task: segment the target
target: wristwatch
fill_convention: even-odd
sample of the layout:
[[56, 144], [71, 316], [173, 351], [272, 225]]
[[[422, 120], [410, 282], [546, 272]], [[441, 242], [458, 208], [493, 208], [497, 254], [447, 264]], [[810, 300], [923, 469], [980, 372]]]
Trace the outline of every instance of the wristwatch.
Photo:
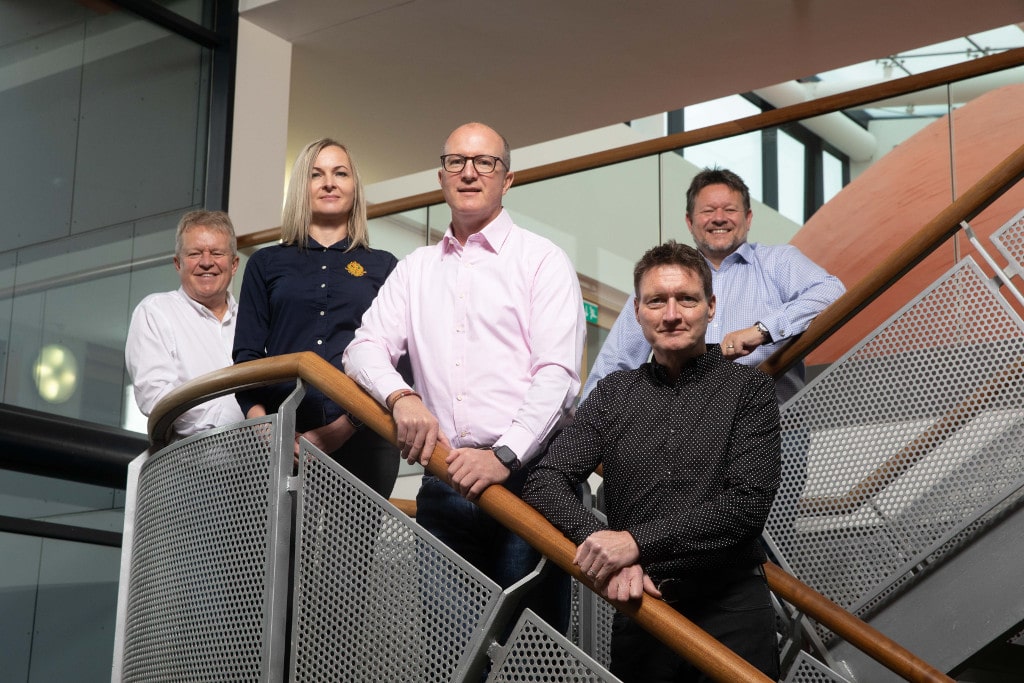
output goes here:
[[494, 453], [497, 459], [511, 472], [515, 472], [520, 469], [521, 464], [515, 452], [509, 446], [503, 445], [501, 446], [492, 446], [491, 449]]
[[772, 341], [772, 337], [769, 329], [761, 322], [759, 321], [755, 323], [755, 326], [761, 334], [764, 343], [768, 343]]

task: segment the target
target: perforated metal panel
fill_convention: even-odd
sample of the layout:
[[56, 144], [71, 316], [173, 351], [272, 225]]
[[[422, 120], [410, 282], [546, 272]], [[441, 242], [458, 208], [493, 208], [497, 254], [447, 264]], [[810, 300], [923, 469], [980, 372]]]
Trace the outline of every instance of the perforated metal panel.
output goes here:
[[955, 549], [970, 525], [981, 525], [1000, 506], [1014, 504], [1024, 477], [1024, 325], [994, 289], [972, 259], [961, 262], [783, 407], [783, 481], [766, 527], [784, 563], [799, 578], [851, 611], [862, 613], [925, 564]]
[[1009, 264], [1009, 272], [1024, 278], [1024, 211], [1020, 211], [989, 238], [999, 251], [1007, 260]]
[[[603, 666], [608, 667], [610, 662], [612, 622], [616, 610], [612, 605], [577, 580], [571, 579], [572, 601], [571, 629], [574, 643]], [[603, 503], [603, 490], [599, 490], [598, 495], [591, 496], [588, 489], [584, 502], [594, 506], [591, 511], [603, 524], [608, 520], [600, 507]]]
[[325, 455], [303, 445], [299, 499], [293, 638], [293, 678], [297, 681], [450, 681], [477, 629], [496, 605], [502, 590]]
[[573, 642], [603, 666], [607, 668], [610, 664], [612, 622], [616, 610], [612, 605], [573, 578], [571, 582], [573, 595], [572, 606]]
[[513, 631], [507, 647], [500, 648], [487, 679], [487, 683], [539, 683], [572, 681], [578, 683], [614, 682], [619, 680], [529, 610], [525, 610]]
[[148, 458], [140, 470], [131, 547], [123, 549], [130, 554], [130, 579], [126, 596], [124, 639], [120, 662], [122, 678], [131, 681], [200, 681], [257, 680], [268, 674], [267, 650], [270, 589], [267, 576], [273, 562], [269, 538], [274, 527], [270, 461], [272, 417], [267, 422], [239, 428], [213, 431], [175, 444]]
[[797, 657], [787, 676], [783, 679], [784, 683], [852, 683], [852, 681], [822, 664], [802, 651]]

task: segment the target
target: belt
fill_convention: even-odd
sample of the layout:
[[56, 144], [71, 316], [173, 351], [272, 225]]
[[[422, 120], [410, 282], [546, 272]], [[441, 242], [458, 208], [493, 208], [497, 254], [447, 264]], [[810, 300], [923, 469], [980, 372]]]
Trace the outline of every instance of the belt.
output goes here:
[[764, 576], [762, 566], [758, 565], [749, 568], [712, 575], [693, 575], [682, 577], [672, 577], [666, 578], [656, 583], [664, 601], [670, 603], [699, 598], [708, 597], [709, 589], [730, 584], [745, 578]]

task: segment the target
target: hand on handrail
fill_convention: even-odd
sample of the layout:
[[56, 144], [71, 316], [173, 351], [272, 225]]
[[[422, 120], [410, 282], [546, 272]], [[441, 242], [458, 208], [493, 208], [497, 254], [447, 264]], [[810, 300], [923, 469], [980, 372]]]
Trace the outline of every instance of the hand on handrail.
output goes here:
[[392, 414], [396, 427], [396, 444], [409, 465], [417, 462], [426, 467], [438, 441], [450, 449], [450, 443], [445, 435], [440, 431], [437, 418], [430, 412], [417, 394], [407, 394], [392, 403], [392, 398], [388, 397], [388, 403], [392, 405]]

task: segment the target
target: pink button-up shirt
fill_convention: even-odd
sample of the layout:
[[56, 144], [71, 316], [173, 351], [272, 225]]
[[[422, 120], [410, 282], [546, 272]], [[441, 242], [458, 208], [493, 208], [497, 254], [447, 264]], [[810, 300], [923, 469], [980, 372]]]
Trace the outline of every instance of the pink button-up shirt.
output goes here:
[[381, 403], [394, 391], [408, 387], [394, 366], [405, 352], [410, 356], [416, 388], [454, 447], [508, 445], [524, 463], [536, 455], [568, 412], [580, 387], [579, 372], [586, 330], [577, 275], [565, 252], [548, 240], [518, 227], [504, 209], [489, 225], [460, 245], [449, 229], [439, 244], [418, 249], [401, 261], [383, 285], [343, 357], [345, 371]]

